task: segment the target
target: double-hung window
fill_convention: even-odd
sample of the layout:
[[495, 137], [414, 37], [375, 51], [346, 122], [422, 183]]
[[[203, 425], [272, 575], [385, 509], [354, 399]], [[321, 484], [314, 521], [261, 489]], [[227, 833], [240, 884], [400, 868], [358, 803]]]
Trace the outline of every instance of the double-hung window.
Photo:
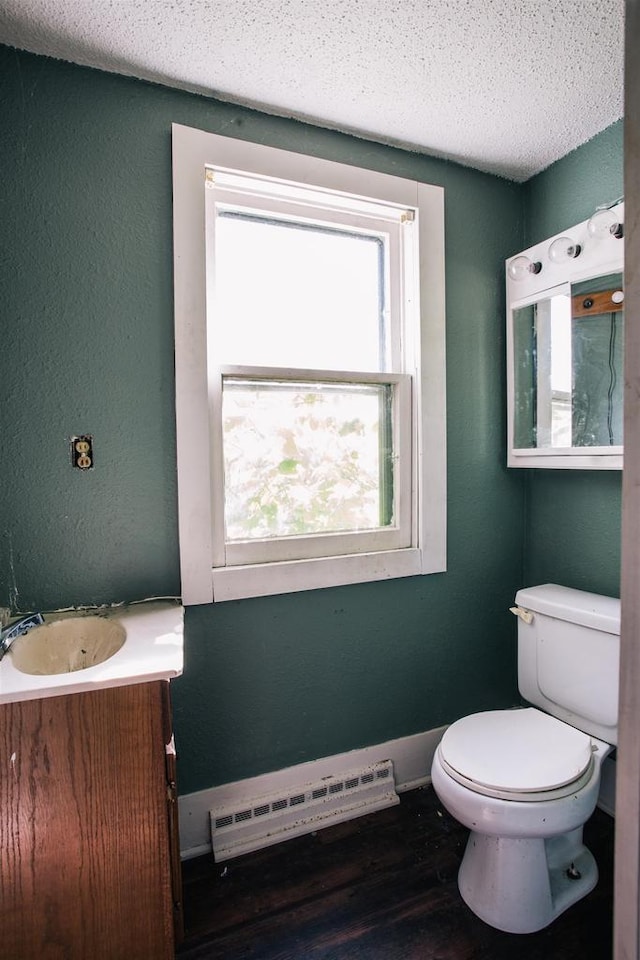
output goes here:
[[442, 189], [177, 126], [174, 130], [174, 216], [178, 481], [182, 591], [185, 604], [232, 599], [443, 570], [445, 557], [444, 334]]

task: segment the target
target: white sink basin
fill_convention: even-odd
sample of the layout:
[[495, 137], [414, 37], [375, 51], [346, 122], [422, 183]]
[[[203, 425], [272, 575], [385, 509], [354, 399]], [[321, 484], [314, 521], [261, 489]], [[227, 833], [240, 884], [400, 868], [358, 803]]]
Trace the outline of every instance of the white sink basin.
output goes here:
[[180, 604], [169, 600], [150, 600], [83, 611], [56, 611], [43, 614], [45, 622], [14, 641], [9, 651], [0, 661], [0, 704], [85, 692], [137, 683], [171, 679], [180, 675], [183, 669], [183, 628], [184, 610]]
[[121, 649], [126, 639], [126, 629], [116, 620], [98, 616], [65, 617], [34, 628], [14, 641], [11, 648], [11, 655], [14, 667], [24, 674], [46, 676], [70, 673], [86, 669], [106, 661]]

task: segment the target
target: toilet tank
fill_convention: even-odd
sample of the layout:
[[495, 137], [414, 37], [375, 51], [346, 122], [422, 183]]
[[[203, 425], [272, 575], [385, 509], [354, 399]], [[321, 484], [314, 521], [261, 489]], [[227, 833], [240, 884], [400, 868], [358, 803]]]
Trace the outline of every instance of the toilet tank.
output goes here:
[[518, 620], [518, 679], [520, 694], [531, 704], [581, 730], [611, 744], [617, 744], [618, 687], [620, 615], [620, 600], [553, 584], [545, 584], [520, 590], [516, 595], [516, 609], [521, 611]]

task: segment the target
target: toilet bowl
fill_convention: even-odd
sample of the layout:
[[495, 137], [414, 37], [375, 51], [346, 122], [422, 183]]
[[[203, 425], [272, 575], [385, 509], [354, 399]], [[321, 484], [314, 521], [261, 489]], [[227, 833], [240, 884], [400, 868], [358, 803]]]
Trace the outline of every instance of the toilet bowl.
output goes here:
[[[520, 689], [525, 687], [536, 707], [481, 712], [462, 718], [447, 729], [436, 752], [431, 772], [433, 786], [442, 804], [470, 833], [457, 880], [461, 896], [474, 913], [492, 926], [511, 933], [529, 933], [541, 929], [594, 888], [598, 878], [597, 864], [582, 840], [584, 822], [592, 815], [598, 797], [601, 765], [617, 737], [617, 665], [619, 625], [619, 601], [551, 585], [518, 592], [517, 601], [528, 600], [528, 608], [515, 608], [524, 615], [519, 622]], [[615, 664], [616, 678], [608, 668], [610, 659]], [[570, 700], [570, 709], [555, 699]], [[598, 690], [599, 683], [616, 689]], [[563, 681], [557, 671], [568, 672]]]
[[[528, 933], [541, 929], [594, 888], [599, 874], [593, 857], [582, 842], [582, 827], [595, 808], [598, 796], [601, 762], [612, 747], [587, 736], [533, 708], [512, 711], [499, 711], [472, 715], [449, 728], [434, 757], [431, 774], [434, 789], [447, 810], [471, 831], [458, 879], [461, 896], [476, 915], [494, 927], [511, 933]], [[460, 771], [463, 759], [454, 747], [462, 744], [465, 730], [475, 726], [471, 740], [475, 749], [470, 771], [477, 776], [484, 762], [477, 735], [483, 731], [493, 736], [485, 741], [486, 772], [477, 783]], [[517, 734], [526, 730], [527, 752], [515, 752]], [[531, 765], [518, 785], [516, 773], [526, 764], [526, 757], [531, 756]], [[551, 754], [549, 737], [555, 732], [560, 737]], [[539, 735], [538, 754], [528, 753], [535, 748], [535, 732]], [[496, 755], [502, 759], [502, 777]], [[456, 759], [457, 768], [446, 760]], [[570, 733], [565, 743], [563, 733]]]

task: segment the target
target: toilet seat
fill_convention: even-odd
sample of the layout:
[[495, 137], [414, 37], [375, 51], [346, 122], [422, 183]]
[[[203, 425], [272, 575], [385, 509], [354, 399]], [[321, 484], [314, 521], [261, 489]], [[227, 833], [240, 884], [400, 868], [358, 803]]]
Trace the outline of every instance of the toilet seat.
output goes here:
[[574, 792], [590, 779], [593, 767], [593, 748], [590, 736], [534, 708], [524, 709], [489, 711], [468, 716], [452, 724], [445, 733], [438, 748], [439, 759], [447, 774], [474, 792], [504, 799], [534, 802], [566, 796]]

